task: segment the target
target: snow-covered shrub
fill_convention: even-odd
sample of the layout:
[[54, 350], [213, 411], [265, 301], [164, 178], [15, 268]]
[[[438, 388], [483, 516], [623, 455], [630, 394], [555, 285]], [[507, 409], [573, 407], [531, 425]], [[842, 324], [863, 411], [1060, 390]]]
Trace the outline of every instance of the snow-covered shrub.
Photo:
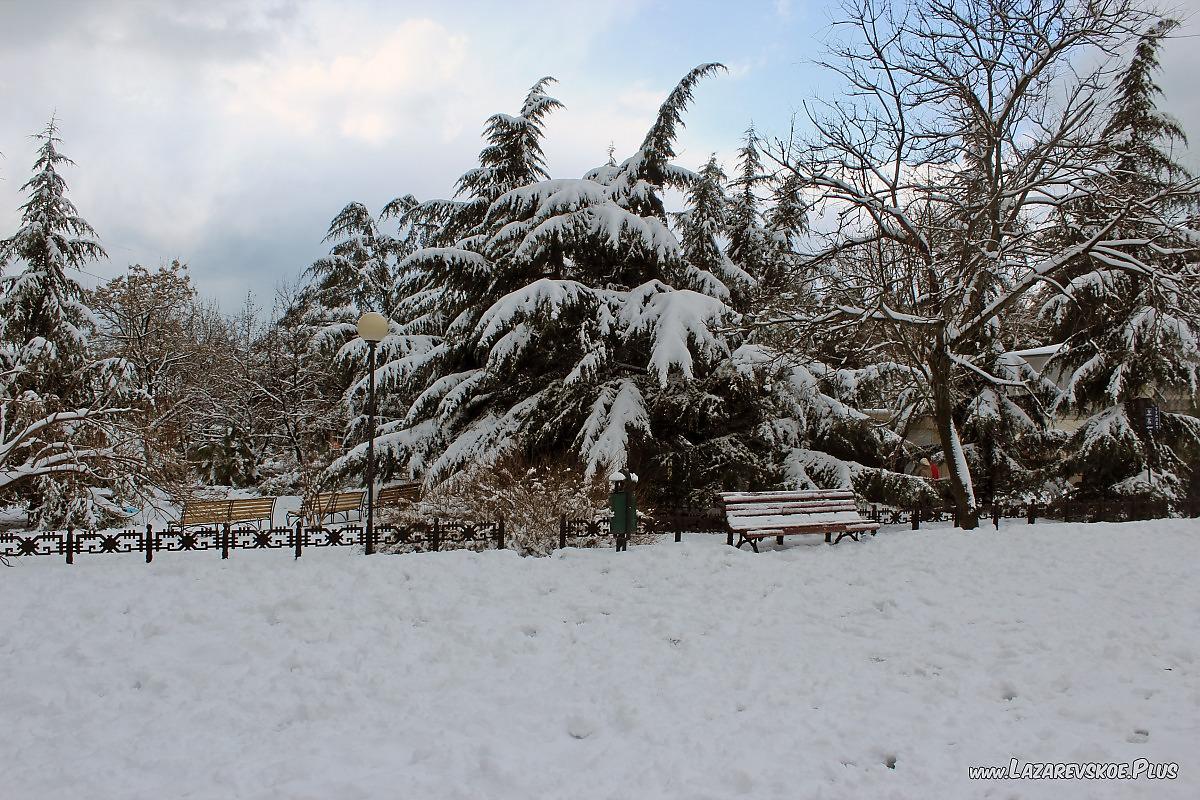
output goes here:
[[570, 520], [593, 519], [607, 507], [607, 484], [602, 476], [586, 476], [583, 469], [569, 463], [547, 461], [532, 463], [521, 457], [510, 456], [494, 464], [459, 474], [436, 486], [412, 507], [382, 516], [381, 521], [403, 524], [413, 522], [429, 523], [434, 517], [447, 522], [490, 522], [504, 519], [506, 535], [506, 547], [527, 555], [546, 555], [558, 546], [561, 514]]

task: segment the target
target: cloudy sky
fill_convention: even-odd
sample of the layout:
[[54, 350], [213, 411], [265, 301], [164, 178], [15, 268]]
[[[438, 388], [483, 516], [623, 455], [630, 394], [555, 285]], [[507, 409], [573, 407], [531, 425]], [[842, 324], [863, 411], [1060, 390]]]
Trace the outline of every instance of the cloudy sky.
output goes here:
[[[568, 106], [548, 124], [547, 151], [553, 175], [574, 176], [603, 161], [610, 141], [620, 157], [637, 146], [665, 93], [690, 67], [705, 61], [722, 61], [731, 72], [701, 85], [682, 140], [680, 163], [696, 167], [712, 152], [729, 153], [751, 119], [764, 133], [784, 133], [794, 110], [821, 89], [821, 75], [808, 62], [818, 56], [834, 6], [823, 2], [642, 2], [619, 0], [524, 2], [323, 2], [299, 0], [85, 0], [0, 0], [0, 237], [12, 233], [35, 144], [27, 138], [54, 113], [60, 120], [65, 152], [78, 163], [67, 175], [73, 198], [100, 235], [111, 259], [89, 269], [97, 280], [116, 274], [132, 261], [154, 266], [177, 258], [188, 263], [201, 290], [232, 311], [250, 291], [268, 306], [279, 281], [292, 280], [325, 249], [320, 241], [330, 218], [349, 200], [359, 200], [376, 210], [393, 197], [410, 192], [421, 198], [446, 196], [455, 178], [475, 162], [483, 120], [494, 111], [515, 112], [528, 86], [544, 74], [560, 79], [553, 92]], [[1194, 15], [1164, 53], [1166, 106], [1200, 140], [1200, 15]], [[1200, 10], [1200, 0], [1184, 0], [1180, 14]]]

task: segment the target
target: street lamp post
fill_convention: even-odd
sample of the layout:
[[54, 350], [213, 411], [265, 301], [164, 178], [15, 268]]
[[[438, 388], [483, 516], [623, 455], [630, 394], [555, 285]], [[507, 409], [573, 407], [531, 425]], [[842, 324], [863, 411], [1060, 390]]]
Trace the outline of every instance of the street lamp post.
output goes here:
[[368, 343], [369, 349], [368, 439], [368, 450], [366, 470], [367, 508], [367, 517], [365, 529], [365, 554], [374, 554], [373, 506], [375, 475], [374, 441], [376, 433], [376, 410], [375, 387], [376, 351], [378, 343], [387, 335], [389, 328], [388, 319], [375, 312], [365, 312], [358, 318], [357, 329], [360, 337]]

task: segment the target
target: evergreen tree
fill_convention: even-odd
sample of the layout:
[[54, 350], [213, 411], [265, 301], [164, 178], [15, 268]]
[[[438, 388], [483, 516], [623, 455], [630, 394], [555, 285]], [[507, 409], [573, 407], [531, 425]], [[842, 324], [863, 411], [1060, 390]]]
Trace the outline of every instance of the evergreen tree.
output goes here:
[[317, 261], [309, 268], [310, 286], [305, 299], [328, 312], [374, 310], [390, 311], [394, 304], [395, 277], [391, 268], [393, 257], [402, 243], [382, 232], [375, 219], [363, 204], [352, 201], [331, 222], [325, 240], [332, 243], [329, 255]]
[[[752, 125], [745, 133], [742, 144], [738, 151], [738, 178], [732, 183], [736, 190], [729, 202], [728, 220], [729, 253], [734, 262], [749, 274], [760, 288], [762, 297], [775, 297], [784, 286], [796, 284], [799, 259], [796, 252], [800, 236], [807, 231], [807, 208], [801, 197], [802, 185], [798, 175], [786, 171], [780, 179], [765, 172], [756, 131]], [[758, 194], [761, 189], [768, 192], [770, 202], [765, 204]]]
[[776, 276], [770, 275], [770, 238], [763, 225], [761, 201], [756, 191], [766, 180], [755, 128], [751, 125], [745, 133], [742, 144], [738, 151], [738, 176], [732, 186], [737, 190], [730, 199], [728, 213], [729, 255], [745, 271], [758, 280], [770, 280]]
[[[1105, 269], [1104, 253], [1093, 256], [1090, 263], [1080, 263], [1073, 278], [1043, 305], [1043, 316], [1051, 326], [1050, 341], [1062, 344], [1046, 370], [1063, 375], [1063, 387], [1055, 401], [1056, 410], [1087, 415], [1073, 443], [1069, 469], [1081, 475], [1084, 494], [1181, 495], [1200, 454], [1200, 422], [1185, 414], [1164, 414], [1161, 432], [1154, 436], [1145, 426], [1144, 396], [1155, 402], [1195, 402], [1200, 374], [1200, 269], [1186, 258], [1193, 245], [1181, 238], [1161, 235], [1161, 226], [1139, 214], [1125, 217], [1110, 235], [1125, 240], [1144, 268], [1137, 271]], [[1125, 205], [1163, 190], [1188, 174], [1172, 157], [1171, 144], [1187, 142], [1180, 124], [1155, 108], [1161, 90], [1153, 80], [1162, 41], [1179, 23], [1162, 19], [1141, 37], [1120, 80], [1104, 135], [1108, 148], [1107, 169], [1094, 196], [1067, 207], [1067, 215], [1078, 230], [1098, 225], [1109, 207]], [[1182, 217], [1194, 212], [1194, 205], [1177, 203], [1156, 213]], [[1152, 484], [1149, 467], [1158, 473]]]
[[[426, 202], [412, 208], [441, 228], [399, 266], [409, 288], [389, 338], [406, 341], [379, 370], [385, 402], [407, 404], [405, 411], [383, 422], [377, 448], [394, 469], [409, 469], [432, 484], [511, 455], [533, 463], [545, 459], [579, 463], [588, 479], [617, 466], [633, 466], [655, 497], [709, 496], [714, 489], [771, 485], [784, 480], [784, 456], [807, 441], [809, 429], [834, 427], [853, 413], [824, 394], [808, 371], [784, 366], [777, 353], [727, 332], [737, 317], [728, 283], [749, 280], [724, 254], [724, 178], [714, 159], [698, 174], [670, 163], [683, 112], [698, 81], [721, 67], [709, 64], [691, 71], [666, 99], [638, 151], [620, 162], [613, 158], [580, 179], [541, 178], [541, 121], [498, 116], [505, 125], [489, 124], [480, 167], [458, 182], [463, 200]], [[689, 208], [676, 218], [684, 242], [672, 232], [662, 196], [668, 186], [686, 192]], [[494, 180], [477, 181], [480, 170], [527, 181], [496, 194]], [[518, 147], [501, 147], [511, 129], [537, 133]], [[363, 457], [361, 445], [334, 467], [349, 470]], [[524, 110], [557, 107], [542, 97]]]
[[688, 209], [675, 215], [684, 260], [701, 271], [718, 277], [734, 294], [728, 300], [744, 299], [754, 284], [754, 279], [733, 262], [727, 253], [724, 242], [728, 239], [730, 201], [726, 193], [726, 176], [713, 154], [698, 174], [687, 192]]
[[32, 176], [22, 187], [28, 194], [17, 233], [0, 242], [0, 270], [16, 265], [19, 271], [0, 280], [0, 495], [24, 502], [34, 523], [40, 526], [94, 526], [119, 507], [119, 499], [136, 484], [136, 450], [115, 422], [130, 413], [136, 399], [132, 367], [121, 359], [94, 359], [89, 343], [93, 319], [74, 274], [91, 261], [106, 256], [94, 232], [67, 197], [67, 187], [58, 170], [73, 163], [59, 152], [60, 139], [54, 118], [35, 138], [40, 142]]

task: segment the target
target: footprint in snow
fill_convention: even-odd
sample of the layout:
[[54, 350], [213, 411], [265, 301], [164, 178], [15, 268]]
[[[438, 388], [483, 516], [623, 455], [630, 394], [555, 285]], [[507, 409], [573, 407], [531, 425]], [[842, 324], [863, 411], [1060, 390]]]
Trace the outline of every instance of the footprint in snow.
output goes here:
[[567, 718], [567, 732], [573, 738], [581, 740], [587, 738], [595, 733], [596, 727], [594, 723], [589, 719], [581, 715], [573, 715]]
[[1139, 744], [1147, 742], [1149, 737], [1149, 733], [1148, 729], [1143, 729], [1139, 728], [1134, 730], [1133, 733], [1126, 737], [1126, 742]]

